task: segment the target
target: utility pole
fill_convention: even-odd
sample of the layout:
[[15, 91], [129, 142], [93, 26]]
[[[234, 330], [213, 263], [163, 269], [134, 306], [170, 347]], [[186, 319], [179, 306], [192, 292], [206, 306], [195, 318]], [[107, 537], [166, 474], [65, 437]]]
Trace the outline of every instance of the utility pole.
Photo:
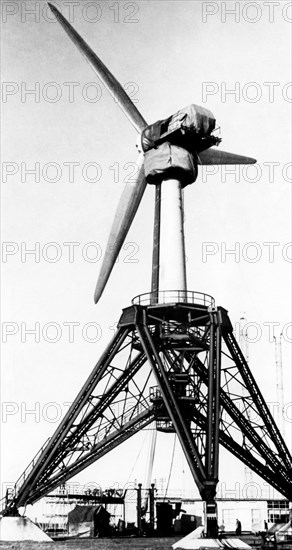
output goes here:
[[[240, 319], [240, 335], [239, 340], [240, 346], [246, 361], [249, 365], [249, 351], [248, 332], [248, 328], [246, 328], [247, 320], [245, 316], [245, 311]], [[255, 497], [254, 496], [253, 483], [253, 473], [251, 469], [246, 465], [244, 467], [244, 474], [245, 482], [246, 486], [250, 487], [249, 493], [251, 498]], [[242, 395], [243, 399], [247, 399], [247, 390], [243, 385], [242, 390]], [[251, 416], [249, 411], [247, 411], [247, 417], [251, 420], [250, 416]]]
[[277, 415], [278, 425], [282, 435], [285, 439], [285, 428], [283, 412], [284, 402], [283, 376], [282, 351], [282, 332], [278, 339], [274, 336], [275, 354], [276, 378], [277, 400], [278, 407], [277, 408]]

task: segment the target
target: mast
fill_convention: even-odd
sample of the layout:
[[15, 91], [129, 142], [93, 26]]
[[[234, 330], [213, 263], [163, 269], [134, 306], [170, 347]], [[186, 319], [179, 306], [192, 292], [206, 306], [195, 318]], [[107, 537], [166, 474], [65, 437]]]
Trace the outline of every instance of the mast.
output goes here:
[[277, 410], [277, 417], [278, 425], [283, 437], [285, 438], [285, 428], [283, 412], [284, 402], [283, 376], [282, 352], [282, 332], [278, 339], [274, 335], [275, 355], [276, 378], [277, 400], [278, 405]]
[[[248, 333], [248, 329], [246, 328], [247, 320], [244, 313], [240, 320], [240, 335], [239, 340], [240, 346], [246, 361], [249, 366], [249, 352]], [[249, 493], [251, 498], [255, 497], [254, 496], [253, 483], [254, 482], [252, 470], [248, 466], [244, 465], [244, 474], [245, 484], [250, 487]], [[242, 397], [246, 399], [247, 395], [246, 387], [242, 387]], [[247, 414], [248, 417], [251, 421], [250, 413], [248, 409]]]
[[161, 230], [160, 253], [160, 266], [159, 289], [163, 291], [172, 290], [185, 292], [187, 288], [185, 250], [185, 246], [183, 220], [183, 211], [182, 190], [181, 181], [174, 179], [163, 180], [161, 186]]

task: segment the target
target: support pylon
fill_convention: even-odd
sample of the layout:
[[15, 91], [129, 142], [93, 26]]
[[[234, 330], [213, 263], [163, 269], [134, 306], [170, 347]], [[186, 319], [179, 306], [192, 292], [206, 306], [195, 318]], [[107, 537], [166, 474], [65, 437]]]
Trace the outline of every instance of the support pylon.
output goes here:
[[[227, 312], [223, 307], [215, 307], [214, 299], [206, 294], [185, 291], [182, 300], [178, 291], [158, 292], [156, 304], [151, 293], [135, 298], [131, 306], [123, 310], [116, 334], [97, 364], [55, 433], [17, 483], [6, 505], [6, 514], [25, 504], [33, 503], [154, 421], [157, 430], [176, 433], [207, 510], [207, 534], [214, 537], [217, 533], [216, 506], [215, 502], [218, 473], [219, 443], [286, 497], [291, 499], [292, 463], [288, 450], [236, 341]], [[244, 398], [241, 390], [243, 385], [246, 389]]]

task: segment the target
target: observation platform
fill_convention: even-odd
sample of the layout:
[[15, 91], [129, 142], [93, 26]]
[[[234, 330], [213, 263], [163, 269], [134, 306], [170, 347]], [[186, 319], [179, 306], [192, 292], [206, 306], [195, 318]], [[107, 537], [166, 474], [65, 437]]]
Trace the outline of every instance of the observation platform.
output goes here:
[[142, 321], [143, 317], [147, 316], [147, 324], [159, 324], [164, 321], [171, 320], [181, 323], [191, 323], [195, 325], [197, 321], [201, 321], [203, 317], [209, 318], [209, 313], [215, 309], [215, 299], [210, 295], [196, 291], [180, 290], [164, 290], [166, 291], [150, 292], [139, 295], [133, 298], [131, 306], [124, 309], [118, 325], [122, 327], [136, 324]]

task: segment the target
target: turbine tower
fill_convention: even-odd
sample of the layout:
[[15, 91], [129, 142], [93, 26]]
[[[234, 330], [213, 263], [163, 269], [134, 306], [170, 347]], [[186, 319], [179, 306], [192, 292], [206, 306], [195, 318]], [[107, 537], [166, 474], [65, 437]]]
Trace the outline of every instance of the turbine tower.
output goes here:
[[188, 289], [186, 279], [182, 190], [196, 180], [199, 164], [254, 164], [254, 159], [225, 152], [216, 147], [220, 140], [214, 136], [215, 118], [211, 112], [196, 105], [190, 105], [166, 119], [148, 125], [119, 83], [104, 64], [56, 8], [50, 5], [56, 18], [109, 91], [141, 137], [137, 181], [126, 184], [117, 209], [95, 292], [95, 302], [99, 300], [137, 210], [147, 184], [155, 185], [155, 213], [151, 291], [133, 298], [132, 303], [122, 311], [117, 331], [52, 437], [47, 441], [16, 483], [12, 492], [7, 495], [3, 515], [16, 514], [19, 507], [33, 503], [153, 422], [159, 431], [176, 433], [205, 506], [205, 531], [208, 536], [217, 537], [216, 489], [218, 481], [219, 443], [287, 498], [291, 498], [292, 462], [289, 452], [235, 338], [227, 310], [216, 306], [213, 296]]

